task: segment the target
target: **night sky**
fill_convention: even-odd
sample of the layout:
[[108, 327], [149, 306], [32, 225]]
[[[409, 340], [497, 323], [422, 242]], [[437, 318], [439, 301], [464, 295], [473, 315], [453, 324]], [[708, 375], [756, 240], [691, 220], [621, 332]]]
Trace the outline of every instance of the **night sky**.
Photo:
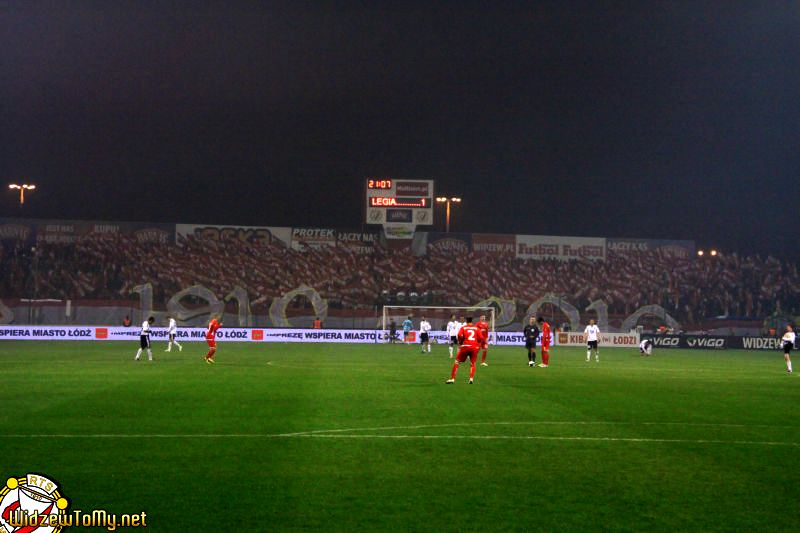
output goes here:
[[[557, 2], [292, 2], [0, 2], [0, 175], [5, 183], [29, 179], [41, 187], [28, 201], [23, 214], [36, 217], [361, 228], [364, 177], [435, 178], [439, 192], [463, 196], [464, 204], [454, 216], [452, 230], [617, 237], [689, 238], [727, 250], [796, 254], [796, 187], [800, 155], [800, 3], [791, 1]], [[0, 216], [19, 216], [15, 195], [6, 190], [0, 199]]]

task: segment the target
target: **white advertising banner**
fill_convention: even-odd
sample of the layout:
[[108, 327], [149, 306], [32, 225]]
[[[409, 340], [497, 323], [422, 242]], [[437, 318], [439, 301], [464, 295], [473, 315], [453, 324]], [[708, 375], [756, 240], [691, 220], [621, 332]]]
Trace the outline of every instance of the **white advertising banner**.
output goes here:
[[[0, 326], [0, 340], [61, 340], [65, 341], [80, 340], [121, 340], [138, 341], [140, 332], [138, 327], [68, 326]], [[225, 328], [217, 331], [216, 336], [217, 341], [258, 341], [263, 340], [263, 330], [244, 328]], [[177, 339], [182, 342], [187, 341], [205, 341], [206, 328], [178, 328]], [[155, 327], [151, 331], [151, 341], [163, 340], [167, 341], [167, 328]]]
[[[220, 328], [216, 334], [216, 340], [226, 342], [308, 342], [347, 343], [383, 343], [389, 332], [373, 329], [366, 330], [352, 329], [337, 330], [333, 329], [227, 328]], [[139, 342], [139, 327], [62, 326], [0, 326], [0, 340], [78, 341], [124, 341]], [[508, 346], [523, 346], [525, 342], [522, 332], [498, 332], [490, 335], [489, 343], [493, 345]], [[177, 337], [180, 342], [205, 342], [205, 328], [178, 328]], [[152, 328], [151, 341], [167, 341], [167, 328]], [[432, 331], [429, 336], [441, 345], [450, 341], [445, 331]], [[414, 332], [413, 341], [417, 343], [417, 332]]]
[[336, 343], [375, 343], [382, 342], [383, 335], [380, 330], [367, 330], [349, 329], [345, 330], [325, 329], [295, 329], [288, 328], [284, 329], [267, 329], [263, 330], [263, 342], [313, 342]]
[[[525, 342], [524, 335], [520, 332], [501, 332], [493, 333], [489, 332], [489, 344], [500, 346], [524, 346]], [[432, 342], [434, 341], [439, 344], [444, 344], [449, 343], [450, 339], [446, 331], [430, 331], [429, 336]], [[412, 332], [412, 342], [418, 342], [418, 332]], [[401, 331], [400, 336], [403, 336]]]
[[[264, 329], [263, 334], [265, 342], [321, 342], [344, 343], [368, 343], [385, 342], [389, 332], [385, 330], [341, 330], [277, 329]], [[522, 332], [498, 332], [494, 334], [490, 333], [489, 344], [501, 346], [524, 346], [525, 340]], [[431, 341], [441, 345], [449, 342], [449, 337], [445, 331], [430, 331], [429, 336]], [[412, 331], [410, 340], [415, 343], [419, 342], [418, 331]], [[398, 339], [402, 341], [402, 331], [398, 331]]]
[[[600, 347], [638, 347], [640, 341], [638, 333], [601, 333], [599, 344]], [[559, 344], [567, 346], [584, 346], [587, 344], [583, 332], [560, 332], [556, 335]]]
[[318, 249], [329, 246], [335, 246], [337, 243], [337, 230], [326, 228], [292, 228], [291, 246], [293, 250], [304, 251], [309, 248]]
[[602, 238], [530, 235], [516, 235], [516, 257], [522, 259], [548, 259], [565, 260], [583, 259], [605, 261], [606, 255], [606, 239]]

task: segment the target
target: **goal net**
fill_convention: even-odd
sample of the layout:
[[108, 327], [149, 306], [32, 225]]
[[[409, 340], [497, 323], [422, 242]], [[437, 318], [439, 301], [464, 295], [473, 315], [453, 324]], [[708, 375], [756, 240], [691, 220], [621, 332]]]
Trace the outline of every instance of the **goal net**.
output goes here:
[[[430, 338], [434, 342], [445, 342], [449, 341], [446, 331], [446, 326], [453, 314], [459, 322], [463, 322], [465, 318], [471, 317], [474, 324], [479, 321], [481, 315], [485, 315], [489, 328], [489, 343], [493, 344], [495, 340], [495, 308], [490, 306], [390, 306], [383, 306], [381, 325], [383, 342], [403, 342], [403, 322], [410, 316], [413, 325], [412, 329], [411, 342], [419, 342], [419, 330], [420, 322], [423, 317], [431, 324]], [[392, 338], [393, 328], [396, 336]]]

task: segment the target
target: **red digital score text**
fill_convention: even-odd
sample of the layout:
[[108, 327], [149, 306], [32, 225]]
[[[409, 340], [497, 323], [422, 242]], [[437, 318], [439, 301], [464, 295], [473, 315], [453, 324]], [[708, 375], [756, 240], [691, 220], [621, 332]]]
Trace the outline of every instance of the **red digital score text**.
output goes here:
[[383, 197], [370, 197], [370, 207], [394, 207], [417, 208], [423, 208], [427, 207], [428, 199], [426, 198], [405, 198]]
[[392, 189], [392, 179], [368, 179], [367, 184], [368, 189]]

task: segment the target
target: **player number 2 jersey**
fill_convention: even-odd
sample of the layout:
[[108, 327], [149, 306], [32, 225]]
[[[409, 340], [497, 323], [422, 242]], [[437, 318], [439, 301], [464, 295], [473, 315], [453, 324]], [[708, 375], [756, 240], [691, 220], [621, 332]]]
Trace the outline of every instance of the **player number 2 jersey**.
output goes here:
[[486, 339], [486, 337], [482, 331], [475, 325], [464, 325], [459, 331], [458, 336], [459, 344], [464, 347], [473, 348], [479, 348]]

